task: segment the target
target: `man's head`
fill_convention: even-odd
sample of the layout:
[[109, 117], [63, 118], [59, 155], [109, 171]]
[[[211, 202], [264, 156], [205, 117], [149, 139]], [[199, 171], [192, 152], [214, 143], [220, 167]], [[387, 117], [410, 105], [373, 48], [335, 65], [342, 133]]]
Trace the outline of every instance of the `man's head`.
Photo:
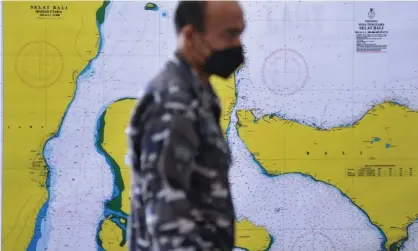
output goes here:
[[213, 74], [223, 77], [229, 76], [243, 61], [241, 42], [241, 35], [245, 27], [243, 12], [237, 1], [180, 1], [175, 14], [175, 23], [177, 34], [182, 38], [182, 45], [181, 52], [184, 56], [194, 68], [204, 74], [210, 75]]

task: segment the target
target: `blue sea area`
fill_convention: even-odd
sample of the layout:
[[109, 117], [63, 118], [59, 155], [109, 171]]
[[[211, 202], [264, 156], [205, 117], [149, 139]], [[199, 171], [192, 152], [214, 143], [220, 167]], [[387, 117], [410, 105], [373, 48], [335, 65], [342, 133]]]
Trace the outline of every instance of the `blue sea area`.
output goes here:
[[[48, 161], [51, 157], [51, 149], [48, 149], [48, 143], [54, 139], [59, 138], [62, 130], [62, 126], [64, 122], [70, 108], [72, 104], [77, 97], [78, 90], [80, 79], [85, 75], [91, 75], [90, 71], [92, 62], [98, 57], [101, 50], [103, 46], [104, 40], [101, 29], [102, 25], [97, 22], [97, 25], [100, 36], [98, 51], [95, 57], [91, 59], [85, 68], [81, 71], [76, 80], [76, 84], [75, 93], [66, 110], [63, 116], [58, 129], [56, 133], [47, 140], [44, 146], [43, 151], [43, 156], [46, 162], [46, 167], [48, 171], [47, 176], [46, 183], [46, 187], [48, 195], [47, 200], [41, 208], [38, 214], [35, 225], [34, 235], [27, 249], [28, 251], [45, 250], [47, 249], [47, 244], [49, 240], [49, 234], [51, 230], [51, 224], [50, 220], [47, 216], [47, 211], [49, 206], [49, 202], [50, 198], [54, 196], [54, 188], [56, 184], [56, 179], [54, 175], [55, 167], [51, 165]], [[110, 7], [112, 3], [107, 6], [106, 13]]]

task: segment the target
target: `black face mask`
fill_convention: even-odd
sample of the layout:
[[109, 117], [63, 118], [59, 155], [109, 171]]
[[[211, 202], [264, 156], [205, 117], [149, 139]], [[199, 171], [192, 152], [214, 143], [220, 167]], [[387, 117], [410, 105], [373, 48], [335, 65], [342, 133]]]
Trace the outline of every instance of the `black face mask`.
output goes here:
[[242, 46], [234, 47], [222, 50], [217, 51], [213, 51], [203, 66], [203, 71], [208, 74], [213, 74], [219, 76], [223, 78], [227, 78], [233, 74], [236, 69], [242, 64], [244, 63], [243, 49]]

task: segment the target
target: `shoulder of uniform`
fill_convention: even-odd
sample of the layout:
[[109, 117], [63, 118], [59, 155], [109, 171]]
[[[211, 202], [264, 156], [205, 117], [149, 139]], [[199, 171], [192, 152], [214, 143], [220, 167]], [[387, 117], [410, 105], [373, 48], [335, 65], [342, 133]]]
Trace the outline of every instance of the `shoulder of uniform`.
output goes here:
[[133, 111], [132, 122], [135, 124], [141, 120], [155, 113], [161, 113], [165, 111], [179, 112], [181, 113], [186, 112], [190, 113], [198, 107], [199, 102], [196, 96], [194, 95], [193, 90], [183, 83], [181, 79], [177, 78], [165, 78], [163, 75], [152, 80], [140, 95], [136, 106]]
[[182, 79], [175, 76], [171, 77], [163, 77], [155, 80], [151, 82], [149, 87], [150, 91], [147, 95], [152, 95], [154, 101], [156, 105], [159, 105], [167, 103], [176, 103], [190, 106], [192, 107], [194, 103], [197, 103], [197, 98], [192, 89], [189, 85], [185, 84]]

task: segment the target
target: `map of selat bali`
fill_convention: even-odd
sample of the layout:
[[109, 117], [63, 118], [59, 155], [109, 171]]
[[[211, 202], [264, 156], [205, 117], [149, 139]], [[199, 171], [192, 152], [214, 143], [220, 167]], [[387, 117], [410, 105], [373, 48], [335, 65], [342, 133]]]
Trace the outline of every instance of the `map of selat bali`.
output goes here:
[[[233, 154], [234, 163], [230, 175], [236, 213], [236, 249], [251, 251], [380, 251], [387, 250], [418, 251], [418, 2], [300, 1], [243, 1], [248, 30], [243, 35], [246, 63], [228, 80], [213, 78], [212, 82], [223, 103], [222, 126]], [[137, 97], [146, 84], [173, 54], [176, 44], [173, 21], [175, 2], [115, 1], [42, 1], [6, 1], [2, 3], [3, 85], [2, 105], [3, 109], [2, 206], [1, 251], [114, 251], [127, 250], [127, 223], [130, 212], [130, 171], [125, 130]]]

